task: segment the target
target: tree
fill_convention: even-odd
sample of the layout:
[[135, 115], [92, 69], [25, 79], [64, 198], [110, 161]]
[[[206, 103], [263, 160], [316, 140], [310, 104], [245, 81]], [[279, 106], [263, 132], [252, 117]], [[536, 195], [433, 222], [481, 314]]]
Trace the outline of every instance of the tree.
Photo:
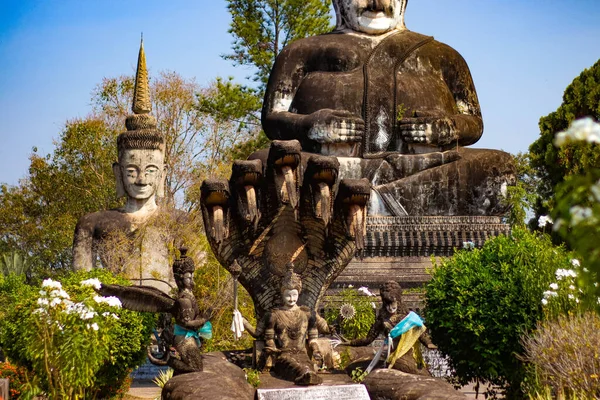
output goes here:
[[600, 166], [600, 147], [584, 142], [573, 142], [561, 147], [555, 147], [552, 142], [558, 132], [566, 130], [573, 121], [588, 115], [598, 122], [600, 118], [600, 60], [591, 67], [585, 70], [567, 87], [563, 96], [563, 102], [557, 110], [541, 118], [539, 122], [540, 137], [529, 147], [531, 164], [540, 180], [537, 190], [540, 197], [535, 210], [537, 216], [547, 214], [552, 210], [555, 204], [554, 195], [554, 188], [568, 176], [581, 174], [590, 168]]
[[18, 250], [30, 256], [34, 266], [60, 268], [70, 265], [72, 237], [77, 220], [82, 214], [118, 206], [116, 196], [111, 165], [116, 158], [115, 133], [108, 129], [103, 121], [93, 118], [68, 121], [52, 154], [42, 157], [35, 153], [30, 156], [29, 176], [20, 182], [20, 186], [10, 187], [3, 185], [0, 189], [0, 240], [5, 250]]
[[232, 17], [229, 33], [235, 38], [232, 47], [234, 53], [222, 56], [226, 59], [232, 60], [234, 65], [251, 66], [257, 69], [252, 80], [260, 82], [260, 87], [265, 88], [274, 60], [283, 47], [295, 40], [309, 36], [324, 33], [330, 29], [330, 0], [228, 0], [228, 9]]

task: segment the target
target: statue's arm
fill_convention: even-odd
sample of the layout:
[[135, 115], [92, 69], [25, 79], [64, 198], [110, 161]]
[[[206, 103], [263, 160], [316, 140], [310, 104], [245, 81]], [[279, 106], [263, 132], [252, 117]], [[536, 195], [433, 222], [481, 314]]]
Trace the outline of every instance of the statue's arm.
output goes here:
[[463, 146], [468, 146], [478, 141], [483, 132], [483, 124], [480, 107], [474, 84], [468, 66], [460, 54], [450, 47], [438, 42], [423, 47], [424, 56], [430, 58], [442, 77], [454, 99], [456, 112], [452, 114], [439, 115], [432, 113], [424, 112], [402, 119], [398, 127], [400, 135], [405, 142], [447, 148], [457, 144]]
[[257, 339], [262, 337], [265, 333], [267, 323], [270, 318], [270, 314], [268, 312], [262, 319], [257, 322], [256, 328], [251, 325], [249, 321], [244, 318], [243, 320], [244, 328], [251, 336]]
[[[303, 80], [310, 71], [310, 59], [315, 50], [307, 40], [300, 40], [284, 48], [275, 61], [268, 83], [264, 100], [261, 119], [263, 128], [267, 136], [272, 140], [299, 140], [305, 150], [307, 140], [319, 143], [332, 143], [355, 142], [362, 138], [364, 123], [361, 117], [344, 110], [321, 109], [309, 114], [300, 114], [293, 111], [291, 107], [297, 92]], [[324, 93], [320, 95], [328, 95]]]
[[443, 68], [444, 74], [444, 78], [455, 99], [458, 113], [452, 117], [452, 126], [459, 145], [466, 146], [473, 144], [478, 141], [483, 132], [483, 124], [480, 106], [474, 83], [470, 71], [466, 62], [462, 56], [453, 49], [447, 47], [453, 56], [447, 68]]
[[73, 244], [73, 268], [76, 270], [91, 270], [94, 266], [94, 257], [93, 240], [94, 224], [90, 215], [85, 215], [79, 219], [75, 229]]

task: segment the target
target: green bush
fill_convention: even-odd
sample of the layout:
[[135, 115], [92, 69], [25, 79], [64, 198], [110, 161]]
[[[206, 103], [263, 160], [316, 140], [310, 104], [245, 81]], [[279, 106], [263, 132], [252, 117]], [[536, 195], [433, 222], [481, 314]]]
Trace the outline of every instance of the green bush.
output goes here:
[[473, 381], [488, 382], [506, 389], [507, 398], [519, 398], [521, 383], [525, 375], [524, 364], [515, 356], [523, 352], [520, 338], [535, 328], [537, 323], [549, 315], [561, 314], [578, 307], [577, 301], [568, 298], [568, 291], [556, 291], [548, 303], [550, 284], [556, 284], [558, 271], [570, 270], [573, 266], [571, 256], [561, 247], [554, 247], [547, 235], [537, 235], [521, 229], [515, 229], [510, 237], [500, 236], [486, 242], [482, 249], [456, 251], [454, 256], [434, 265], [432, 279], [427, 286], [425, 316], [433, 341], [448, 358], [461, 385]]
[[38, 287], [26, 285], [22, 276], [9, 275], [0, 285], [0, 303], [3, 307], [0, 316], [0, 344], [9, 360], [30, 370], [35, 377], [35, 382], [50, 398], [107, 398], [123, 394], [125, 384], [132, 369], [144, 362], [146, 348], [154, 322], [154, 316], [128, 311], [99, 300], [91, 286], [85, 286], [80, 283], [94, 277], [105, 283], [127, 284], [127, 280], [113, 277], [109, 272], [102, 270], [65, 274], [62, 284], [48, 279]]
[[[340, 291], [339, 295], [340, 307], [327, 307], [325, 311], [325, 318], [329, 325], [335, 325], [339, 332], [348, 339], [352, 339], [361, 338], [366, 336], [375, 320], [375, 306], [376, 296], [367, 294], [369, 292], [367, 288], [361, 288], [360, 291], [352, 288], [347, 288]], [[350, 312], [348, 314], [344, 313], [347, 308]]]

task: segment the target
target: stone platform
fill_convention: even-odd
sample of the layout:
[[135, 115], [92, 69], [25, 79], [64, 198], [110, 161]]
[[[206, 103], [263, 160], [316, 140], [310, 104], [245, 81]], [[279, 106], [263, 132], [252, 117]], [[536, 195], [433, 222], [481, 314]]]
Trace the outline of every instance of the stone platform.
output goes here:
[[[407, 216], [403, 217], [369, 216], [367, 220], [366, 246], [362, 254], [355, 257], [341, 273], [330, 287], [327, 293], [335, 302], [335, 295], [342, 289], [351, 285], [356, 288], [366, 286], [377, 295], [381, 284], [388, 280], [397, 280], [404, 289], [421, 288], [431, 278], [428, 271], [432, 266], [432, 257], [437, 259], [452, 256], [456, 249], [462, 249], [464, 243], [471, 242], [476, 249], [482, 247], [486, 240], [502, 234], [509, 234], [510, 230], [509, 225], [502, 222], [501, 216]], [[422, 303], [422, 295], [418, 291], [405, 293], [405, 301], [412, 310], [420, 310]]]

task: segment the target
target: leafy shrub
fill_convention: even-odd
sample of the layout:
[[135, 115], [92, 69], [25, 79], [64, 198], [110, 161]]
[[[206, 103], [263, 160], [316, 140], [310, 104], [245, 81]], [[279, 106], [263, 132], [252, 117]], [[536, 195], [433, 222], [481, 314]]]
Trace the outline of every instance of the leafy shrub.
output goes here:
[[[595, 313], [589, 312], [581, 315], [573, 316], [566, 315], [560, 316], [557, 320], [540, 323], [536, 331], [523, 337], [522, 343], [525, 350], [523, 360], [531, 363], [535, 374], [542, 387], [551, 387], [553, 394], [581, 398], [600, 398], [600, 317]], [[532, 395], [539, 394], [539, 388], [530, 388]]]
[[9, 379], [9, 393], [10, 399], [19, 399], [27, 383], [27, 372], [25, 368], [13, 365], [8, 361], [0, 362], [0, 379]]
[[[326, 308], [325, 313], [325, 318], [329, 324], [337, 326], [340, 333], [349, 339], [354, 339], [366, 336], [375, 320], [375, 299], [373, 294], [369, 292], [367, 288], [361, 288], [358, 290], [351, 288], [345, 288], [339, 294], [339, 300], [343, 306], [337, 308], [333, 307]], [[344, 312], [347, 308], [348, 313]]]
[[[523, 353], [520, 337], [535, 328], [537, 323], [545, 317], [544, 294], [556, 280], [556, 271], [573, 268], [570, 255], [561, 247], [554, 247], [547, 235], [537, 235], [521, 229], [515, 229], [510, 236], [500, 236], [487, 241], [482, 249], [456, 251], [454, 256], [434, 265], [432, 279], [427, 286], [425, 315], [433, 341], [449, 359], [450, 367], [454, 369], [461, 385], [475, 380], [490, 383], [506, 388], [508, 397], [517, 396], [525, 373], [524, 364], [514, 355]], [[576, 302], [560, 301], [551, 309], [556, 313], [563, 313], [576, 306]]]
[[25, 285], [23, 277], [9, 275], [0, 286], [0, 304], [11, 304], [8, 308], [3, 308], [0, 317], [0, 343], [9, 359], [33, 372], [37, 383], [51, 398], [72, 398], [95, 397], [106, 398], [120, 394], [131, 370], [145, 360], [145, 350], [154, 322], [154, 317], [121, 309], [111, 305], [95, 294], [92, 287], [81, 285], [82, 281], [95, 277], [105, 283], [127, 284], [126, 280], [113, 277], [108, 271], [94, 270], [89, 272], [68, 273], [61, 282], [47, 280], [39, 287]]

